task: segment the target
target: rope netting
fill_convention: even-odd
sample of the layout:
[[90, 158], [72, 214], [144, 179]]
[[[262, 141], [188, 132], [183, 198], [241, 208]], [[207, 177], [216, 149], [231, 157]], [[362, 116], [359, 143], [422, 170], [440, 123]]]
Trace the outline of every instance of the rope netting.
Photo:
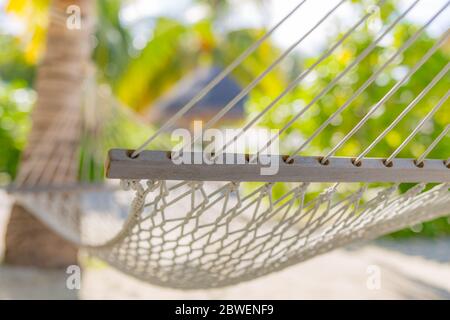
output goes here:
[[[330, 177], [329, 183], [322, 183], [323, 178], [310, 182], [287, 182], [281, 178], [276, 182], [232, 181], [226, 178], [221, 181], [173, 181], [147, 178], [125, 178], [118, 182], [105, 186], [85, 185], [69, 186], [59, 185], [58, 173], [73, 172], [74, 164], [64, 160], [64, 154], [47, 160], [49, 154], [58, 155], [61, 134], [76, 126], [71, 117], [72, 110], [61, 110], [40, 141], [46, 141], [44, 150], [39, 144], [23, 164], [16, 182], [18, 200], [41, 219], [61, 234], [122, 271], [151, 283], [178, 288], [207, 288], [229, 285], [261, 276], [354, 242], [372, 239], [447, 214], [450, 203], [448, 158], [439, 159], [439, 178], [400, 184], [393, 178], [388, 182], [374, 181], [369, 168], [364, 167], [368, 155], [408, 116], [414, 115], [414, 127], [407, 132], [392, 152], [381, 156], [386, 170], [403, 170], [394, 165], [395, 161], [418, 135], [432, 135], [424, 129], [437, 115], [447, 114], [449, 90], [434, 99], [424, 100], [437, 85], [448, 86], [450, 64], [447, 58], [426, 86], [411, 93], [406, 103], [402, 100], [392, 118], [378, 127], [380, 133], [357, 154], [349, 154], [355, 167], [367, 172], [360, 182], [337, 182]], [[435, 39], [393, 84], [383, 92], [372, 106], [356, 106], [351, 118], [343, 116], [354, 102], [358, 102], [367, 89], [399, 61], [424, 34], [427, 28], [447, 10], [450, 2], [439, 8], [397, 48], [387, 48], [362, 83], [339, 102], [339, 107], [326, 116], [308, 135], [296, 140], [285, 161], [289, 163], [297, 154], [305, 152], [338, 117], [351, 124], [349, 132], [342, 132], [329, 148], [318, 153], [316, 148], [312, 151], [322, 166], [332, 165], [334, 156], [359, 133], [373, 130], [368, 124], [417, 72], [448, 43], [450, 34], [448, 29]], [[350, 61], [307, 102], [295, 110], [282, 125], [276, 135], [270, 137], [248, 161], [255, 159], [279, 139], [285, 137], [295, 125], [344, 79], [375, 50], [382, 50], [379, 45], [421, 1], [415, 0], [385, 24], [361, 52]], [[380, 8], [375, 6], [354, 21], [310, 66], [306, 67], [271, 101], [251, 116], [238, 132], [212, 151], [214, 161], [244, 135], [271, 114], [274, 109], [284, 107], [280, 102], [338, 50]], [[303, 7], [306, 0], [301, 2], [262, 37], [240, 55], [189, 102], [159, 128], [139, 147], [130, 154], [130, 159], [137, 159], [148, 146], [152, 146], [221, 81], [235, 69], [298, 10]], [[214, 128], [219, 120], [251, 91], [300, 44], [348, 1], [337, 2], [312, 26], [204, 125], [203, 129]], [[427, 169], [427, 156], [448, 140], [449, 125], [445, 124], [442, 130], [435, 132], [425, 147], [412, 160], [415, 170]], [[101, 109], [101, 113], [127, 122], [133, 117], [105, 98], [104, 90], [97, 90], [89, 100], [112, 109]], [[92, 129], [86, 137], [90, 152], [103, 156], [97, 141], [108, 139], [101, 133], [106, 131], [116, 135], [109, 142], [110, 146], [120, 140], [121, 134], [104, 126], [102, 130]], [[193, 146], [203, 137], [195, 136], [185, 147]], [[97, 117], [109, 126], [114, 122]], [[90, 114], [85, 122], [98, 118]], [[173, 157], [182, 153], [183, 147]]]
[[295, 184], [280, 198], [274, 199], [271, 191], [272, 185], [264, 185], [255, 188], [243, 197], [239, 195], [239, 184], [225, 184], [208, 193], [210, 187], [200, 182], [186, 182], [170, 185], [165, 181], [125, 181], [126, 185], [136, 193], [132, 206], [134, 215], [127, 225], [124, 233], [115, 241], [93, 252], [126, 273], [159, 285], [187, 289], [225, 286], [252, 279], [286, 267], [350, 243], [375, 238], [383, 234], [447, 213], [450, 197], [447, 185], [437, 186], [423, 193], [424, 185], [419, 184], [402, 194], [398, 194], [398, 185], [382, 188], [371, 188], [367, 185], [332, 185], [313, 196], [307, 192], [322, 187], [303, 183]]

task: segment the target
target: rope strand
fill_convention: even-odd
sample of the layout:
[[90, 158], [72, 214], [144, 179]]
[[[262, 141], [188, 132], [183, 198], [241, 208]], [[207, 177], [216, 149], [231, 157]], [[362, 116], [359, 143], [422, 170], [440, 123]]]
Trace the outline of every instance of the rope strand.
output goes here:
[[411, 109], [415, 107], [422, 99], [435, 85], [448, 71], [450, 68], [450, 62], [438, 74], [406, 108], [400, 114], [380, 135], [378, 135], [376, 139], [353, 161], [358, 164], [362, 159], [364, 157], [396, 126], [408, 113]]
[[413, 131], [403, 142], [385, 161], [385, 164], [388, 165], [392, 162], [393, 158], [395, 158], [412, 139], [419, 131], [428, 120], [434, 115], [450, 96], [450, 90], [448, 90], [445, 95], [441, 98], [434, 108], [422, 119], [418, 125]]
[[394, 85], [383, 98], [376, 103], [356, 126], [334, 147], [322, 158], [321, 163], [324, 164], [331, 156], [335, 154], [337, 150], [355, 134], [369, 119], [375, 112], [379, 108], [415, 73], [447, 40], [450, 34], [448, 29], [433, 46], [408, 72], [405, 76]]
[[[342, 0], [326, 14], [306, 33], [301, 37], [286, 50], [266, 69], [245, 88], [226, 105], [211, 119], [205, 124], [204, 129], [205, 130], [209, 129], [215, 124], [229, 111], [240, 101], [270, 72], [286, 57], [295, 48], [315, 30], [335, 11], [347, 0]], [[186, 144], [179, 149], [181, 150], [173, 155], [174, 158], [178, 157], [181, 153], [187, 146], [192, 147], [198, 140], [203, 137], [200, 135], [196, 135], [192, 140], [192, 142]], [[212, 161], [218, 157], [211, 158]], [[307, 72], [303, 78], [308, 74]]]
[[416, 161], [416, 165], [420, 166], [428, 155], [445, 136], [446, 136], [450, 129], [450, 125], [447, 125], [438, 136], [429, 146], [422, 154], [422, 155], [417, 158]]
[[248, 48], [230, 64], [212, 80], [193, 98], [171, 118], [166, 122], [148, 139], [132, 153], [131, 157], [134, 158], [138, 156], [156, 137], [169, 128], [187, 112], [192, 108], [238, 66], [264, 42], [268, 38], [288, 19], [307, 1], [303, 0], [298, 4], [285, 16], [265, 34]]
[[366, 14], [359, 20], [330, 48], [311, 66], [290, 83], [286, 89], [284, 90], [268, 105], [242, 129], [241, 128], [240, 132], [229, 141], [216, 153], [215, 158], [222, 154], [229, 145], [234, 142], [244, 133], [256, 123], [269, 111], [285, 96], [292, 90], [308, 75], [314, 70], [314, 68], [333, 53], [335, 49], [339, 47], [359, 26], [371, 16], [375, 12], [370, 12]]

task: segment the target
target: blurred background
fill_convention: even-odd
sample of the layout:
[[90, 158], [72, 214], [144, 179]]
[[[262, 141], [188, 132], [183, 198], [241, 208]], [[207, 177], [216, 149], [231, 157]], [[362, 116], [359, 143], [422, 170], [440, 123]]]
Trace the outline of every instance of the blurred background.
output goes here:
[[[84, 88], [84, 104], [95, 102], [119, 107], [120, 118], [113, 120], [116, 137], [114, 144], [123, 148], [135, 148], [192, 97], [201, 88], [261, 36], [299, 2], [295, 0], [97, 0], [95, 9], [86, 20], [94, 22], [94, 31], [89, 37], [92, 50], [90, 79]], [[95, 277], [105, 284], [103, 293], [85, 288], [84, 297], [115, 297], [108, 293], [109, 286], [120, 286], [118, 297], [177, 298], [239, 298], [236, 294], [248, 292], [247, 297], [297, 298], [320, 297], [358, 297], [365, 298], [450, 297], [450, 218], [445, 217], [391, 234], [381, 241], [363, 248], [340, 250], [275, 275], [237, 288], [218, 291], [183, 294], [135, 283], [98, 262], [92, 263]], [[14, 180], [31, 125], [30, 116], [37, 98], [35, 82], [37, 70], [45, 54], [49, 19], [67, 19], [68, 13], [52, 10], [53, 2], [49, 0], [0, 0], [0, 185], [4, 187]], [[314, 63], [318, 57], [370, 8], [374, 8], [375, 1], [353, 0], [346, 3], [258, 84], [221, 122], [221, 126], [238, 127], [265, 107], [303, 70]], [[342, 85], [333, 89], [284, 134], [280, 146], [281, 152], [287, 154], [302, 142], [361, 86], [372, 73], [374, 65], [381, 64], [435, 13], [447, 0], [431, 0], [420, 2], [362, 63], [358, 64], [343, 81]], [[323, 1], [329, 9], [339, 1], [332, 0], [310, 1], [279, 29], [180, 121], [179, 126], [188, 126], [193, 119], [207, 120], [259, 74], [324, 15]], [[373, 41], [385, 25], [392, 21], [411, 4], [412, 0], [388, 1], [376, 8], [377, 13], [313, 72], [262, 119], [261, 127], [280, 128]], [[326, 152], [349, 131], [358, 119], [394, 85], [449, 26], [450, 14], [448, 10], [425, 30], [419, 40], [377, 79], [355, 102], [358, 107], [347, 110], [310, 143], [304, 155], [313, 155]], [[357, 156], [397, 115], [396, 106], [408, 103], [415, 94], [425, 87], [449, 60], [450, 43], [446, 43], [381, 109], [368, 124], [342, 147], [337, 156]], [[403, 121], [374, 148], [368, 156], [380, 156], [391, 153], [448, 89], [449, 78], [437, 84], [407, 120]], [[438, 113], [401, 157], [418, 157], [450, 121], [450, 109], [448, 103]], [[21, 279], [58, 283], [62, 275], [24, 273], [4, 267], [0, 272], [0, 298], [18, 297], [24, 292], [12, 285]], [[380, 292], [367, 290], [365, 283], [366, 266], [383, 263], [390, 266], [391, 283]], [[450, 142], [447, 137], [430, 154], [430, 158], [448, 158]], [[1, 196], [0, 219], [6, 222], [9, 205], [6, 194]], [[273, 283], [291, 281], [298, 283], [299, 291], [268, 285]], [[169, 149], [171, 141], [162, 139], [150, 147]], [[312, 283], [307, 273], [316, 272], [322, 283]], [[91, 165], [101, 167], [104, 151]], [[330, 262], [336, 266], [333, 277], [326, 269]], [[425, 269], [437, 275], [438, 279], [431, 279]], [[404, 274], [402, 270], [406, 264], [412, 267]], [[54, 288], [45, 293], [51, 297]], [[419, 287], [414, 277], [421, 278]], [[345, 269], [356, 270], [353, 274]]]

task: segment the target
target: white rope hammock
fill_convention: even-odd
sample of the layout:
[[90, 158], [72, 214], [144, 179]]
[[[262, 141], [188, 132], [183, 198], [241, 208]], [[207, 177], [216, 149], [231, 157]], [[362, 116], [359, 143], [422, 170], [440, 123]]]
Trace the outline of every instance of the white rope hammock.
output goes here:
[[[175, 166], [166, 152], [145, 150], [153, 145], [206, 95], [249, 56], [307, 1], [301, 2], [278, 23], [237, 58], [190, 101], [135, 150], [114, 149], [110, 151], [106, 173], [109, 178], [120, 179], [122, 190], [118, 188], [82, 184], [75, 186], [58, 185], [56, 177], [74, 169], [74, 164], [63, 161], [66, 155], [58, 154], [58, 146], [65, 141], [61, 131], [70, 135], [70, 128], [77, 125], [71, 120], [71, 110], [61, 110], [41, 141], [22, 166], [15, 184], [17, 200], [62, 235], [119, 269], [142, 280], [163, 286], [188, 289], [226, 286], [259, 277], [351, 243], [375, 238], [449, 213], [450, 197], [450, 182], [449, 159], [427, 159], [428, 155], [448, 137], [449, 123], [432, 141], [421, 155], [411, 160], [397, 157], [433, 118], [438, 111], [448, 107], [449, 90], [435, 101], [430, 110], [421, 113], [421, 118], [394, 151], [379, 158], [366, 157], [395, 127], [416, 108], [437, 84], [445, 82], [448, 86], [450, 62], [444, 65], [427, 85], [414, 94], [406, 106], [398, 105], [400, 112], [361, 153], [344, 157], [335, 156], [399, 90], [449, 40], [449, 29], [440, 35], [435, 42], [364, 115], [344, 120], [356, 123], [332, 148], [321, 153], [303, 155], [306, 149], [329, 125], [355, 102], [359, 96], [405, 53], [448, 8], [450, 1], [440, 8], [396, 50], [390, 50], [384, 62], [373, 66], [373, 71], [348, 99], [307, 137], [299, 142], [288, 156], [279, 156], [280, 170], [276, 175], [260, 176], [257, 158], [272, 144], [280, 139], [331, 90], [371, 53], [421, 1], [414, 1], [379, 32], [372, 42], [307, 103], [303, 106], [254, 154], [246, 156], [247, 163], [231, 165], [216, 162], [209, 165], [184, 164]], [[369, 19], [377, 10], [369, 10], [307, 68], [302, 71], [283, 91], [242, 126], [238, 133], [211, 154], [211, 159], [216, 160], [274, 109], [284, 107], [278, 103], [311, 74]], [[204, 130], [211, 128], [254, 88], [297, 47], [347, 1], [342, 0], [329, 10], [305, 33], [204, 125]], [[108, 102], [110, 117], [130, 118]], [[182, 155], [183, 150], [171, 154], [172, 159]], [[195, 136], [190, 147], [203, 137]], [[407, 190], [401, 183], [412, 183]]]

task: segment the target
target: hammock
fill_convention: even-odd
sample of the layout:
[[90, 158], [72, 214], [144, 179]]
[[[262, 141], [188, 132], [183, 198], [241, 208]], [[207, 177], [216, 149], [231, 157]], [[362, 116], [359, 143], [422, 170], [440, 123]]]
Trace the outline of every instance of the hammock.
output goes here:
[[[304, 105], [255, 154], [231, 155], [246, 160], [238, 164], [226, 164], [215, 161], [227, 153], [240, 136], [255, 128], [265, 115], [269, 115], [272, 109], [284, 107], [277, 104], [334, 53], [348, 38], [358, 33], [358, 30], [377, 10], [369, 10], [346, 30], [312, 65], [306, 68], [272, 101], [246, 123], [234, 136], [209, 154], [213, 164], [173, 164], [174, 157], [186, 155], [195, 158], [195, 152], [190, 153], [183, 148], [169, 154], [163, 148], [148, 150], [209, 92], [236, 68], [297, 11], [307, 2], [302, 1], [277, 24], [244, 52], [181, 109], [135, 150], [111, 149], [108, 154], [106, 175], [112, 182], [94, 184], [81, 182], [77, 185], [58, 183], [57, 176], [74, 169], [58, 151], [65, 138], [61, 137], [62, 130], [70, 135], [71, 110], [61, 110], [40, 141], [45, 142], [27, 155], [14, 186], [17, 200], [63, 236], [128, 274], [154, 284], [183, 289], [211, 288], [235, 284], [271, 273], [342, 246], [375, 238], [449, 213], [450, 159], [429, 159], [426, 157], [447, 138], [449, 124], [428, 140], [430, 143], [419, 156], [411, 159], [398, 157], [418, 135], [432, 135], [424, 129], [442, 107], [448, 108], [449, 91], [437, 99], [429, 110], [420, 113], [419, 121], [392, 153], [379, 158], [366, 157], [427, 95], [440, 82], [448, 85], [450, 63], [443, 64], [426, 87], [418, 89], [405, 105], [398, 103], [401, 111], [360, 154], [335, 157], [343, 145], [368, 125], [384, 105], [449, 40], [449, 31], [445, 31], [426, 52], [384, 93], [380, 100], [362, 115], [344, 121], [355, 121], [351, 131], [340, 137], [331, 149], [304, 155], [306, 149], [334, 120], [340, 117], [387, 68], [398, 63], [398, 60], [424, 33], [428, 27], [446, 11], [450, 1], [430, 16], [428, 20], [394, 51], [390, 49], [384, 62], [373, 66], [373, 71], [349, 98], [307, 137], [296, 144], [293, 153], [271, 157], [280, 163], [276, 175], [260, 175], [263, 166], [257, 159], [290, 129], [356, 66], [364, 60], [420, 2], [415, 1], [382, 29], [364, 50]], [[322, 18], [204, 125], [204, 129], [212, 128], [273, 69], [347, 1], [341, 1], [327, 11]], [[103, 122], [108, 124], [132, 117], [111, 101], [99, 103], [100, 89], [88, 101], [111, 108], [99, 114], [110, 116]], [[114, 132], [114, 130], [92, 130], [86, 141], [99, 141], [92, 138], [92, 132]], [[197, 135], [185, 148], [193, 145], [203, 137]], [[95, 145], [88, 149], [94, 152], [101, 147]], [[90, 114], [88, 119], [97, 118]]]

